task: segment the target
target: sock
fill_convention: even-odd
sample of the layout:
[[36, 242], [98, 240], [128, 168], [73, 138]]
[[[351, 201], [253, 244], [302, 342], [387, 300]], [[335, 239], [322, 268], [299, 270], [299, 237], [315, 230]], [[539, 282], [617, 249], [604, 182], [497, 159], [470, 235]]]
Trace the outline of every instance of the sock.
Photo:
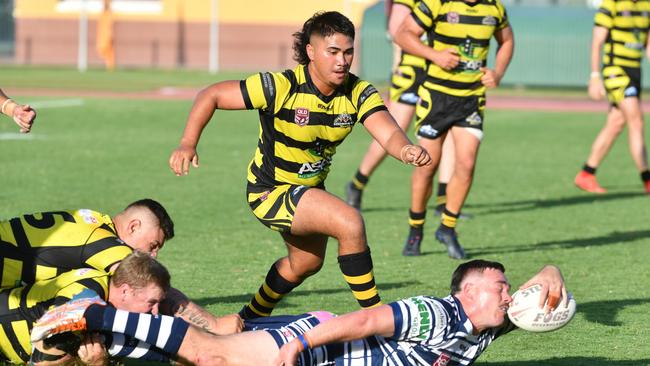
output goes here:
[[180, 318], [163, 315], [154, 316], [150, 314], [136, 313], [132, 313], [122, 310], [118, 310], [112, 307], [93, 304], [85, 311], [84, 316], [89, 331], [101, 331], [119, 333], [132, 337], [158, 348], [169, 354], [177, 354], [189, 326], [189, 324]]
[[646, 182], [650, 181], [650, 170], [646, 170], [640, 173], [641, 180], [644, 182]]
[[425, 222], [426, 210], [422, 212], [414, 212], [410, 210], [409, 211], [409, 218], [408, 222], [410, 227], [416, 229], [422, 229], [423, 226]]
[[458, 221], [459, 214], [450, 212], [445, 206], [445, 208], [441, 216], [441, 224], [440, 228], [445, 231], [449, 232], [450, 231], [454, 231], [457, 224], [457, 219]]
[[253, 318], [269, 316], [277, 304], [284, 296], [292, 291], [296, 287], [301, 283], [292, 283], [282, 277], [277, 270], [276, 265], [277, 261], [271, 267], [266, 277], [264, 282], [250, 302], [244, 307], [240, 313], [243, 319], [253, 319]]
[[585, 172], [594, 175], [596, 174], [596, 167], [592, 167], [586, 164], [585, 164], [582, 169]]
[[368, 182], [369, 178], [369, 176], [363, 175], [358, 169], [355, 175], [352, 180], [353, 186], [359, 190], [363, 190]]
[[436, 199], [436, 207], [440, 207], [443, 208], [446, 203], [446, 193], [447, 183], [439, 182], [438, 187]]
[[338, 257], [339, 266], [344, 277], [351, 289], [354, 296], [362, 308], [369, 308], [378, 306], [382, 304], [375, 284], [373, 272], [373, 265], [369, 247], [366, 251], [359, 253], [344, 255]]

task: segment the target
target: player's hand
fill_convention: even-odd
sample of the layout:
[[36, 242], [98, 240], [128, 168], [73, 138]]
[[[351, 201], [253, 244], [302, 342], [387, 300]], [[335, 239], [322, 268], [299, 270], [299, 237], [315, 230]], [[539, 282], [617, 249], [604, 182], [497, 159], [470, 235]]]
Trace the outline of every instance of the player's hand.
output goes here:
[[490, 89], [495, 88], [500, 84], [501, 76], [497, 74], [494, 70], [485, 67], [481, 67], [480, 70], [483, 74], [481, 78], [481, 82], [485, 87]]
[[214, 333], [220, 335], [226, 335], [231, 334], [238, 333], [242, 332], [244, 325], [243, 321], [239, 314], [235, 313], [236, 314], [228, 314], [217, 318], [216, 325], [212, 331]]
[[105, 366], [108, 362], [108, 356], [105, 348], [101, 340], [101, 336], [97, 333], [93, 333], [89, 334], [86, 334], [83, 339], [77, 354], [81, 362], [86, 365], [93, 366]]
[[29, 133], [31, 130], [34, 121], [36, 117], [36, 111], [28, 105], [21, 105], [17, 104], [13, 111], [13, 119], [20, 128], [20, 133]]
[[431, 164], [431, 158], [427, 151], [422, 146], [416, 145], [405, 145], [401, 151], [400, 157], [402, 161], [406, 164], [413, 165], [417, 167], [429, 165]]
[[599, 77], [592, 77], [589, 79], [588, 90], [588, 94], [591, 99], [596, 100], [600, 100], [604, 98], [606, 94], [603, 82]]
[[568, 307], [568, 296], [563, 277], [559, 268], [552, 265], [546, 265], [543, 269], [532, 278], [521, 286], [520, 289], [524, 289], [533, 285], [538, 284], [542, 286], [539, 307], [542, 308], [546, 303], [545, 312], [547, 313], [558, 307], [561, 298], [564, 307]]
[[178, 176], [190, 174], [189, 173], [190, 164], [196, 168], [200, 167], [199, 166], [199, 157], [195, 147], [190, 147], [181, 145], [173, 151], [169, 159], [169, 163], [170, 167], [174, 173]]
[[458, 52], [455, 48], [446, 48], [446, 49], [436, 52], [434, 57], [432, 61], [443, 69], [450, 70], [454, 69], [459, 63], [460, 59]]
[[298, 356], [302, 351], [302, 345], [297, 338], [285, 344], [280, 348], [278, 355], [274, 361], [273, 361], [272, 365], [277, 366], [292, 366], [296, 365]]

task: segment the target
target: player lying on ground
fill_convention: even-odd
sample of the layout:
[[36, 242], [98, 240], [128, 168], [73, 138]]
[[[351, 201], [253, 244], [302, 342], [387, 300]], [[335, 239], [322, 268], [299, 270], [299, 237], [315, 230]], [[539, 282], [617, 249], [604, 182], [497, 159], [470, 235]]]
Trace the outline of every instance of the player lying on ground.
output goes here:
[[[387, 365], [433, 365], [438, 361], [450, 366], [472, 364], [494, 339], [514, 329], [505, 313], [512, 300], [509, 293], [510, 286], [504, 274], [505, 269], [500, 263], [475, 260], [459, 265], [452, 276], [451, 295], [444, 298], [425, 296], [414, 297], [371, 309], [365, 309], [330, 319], [323, 318], [320, 314], [307, 314], [297, 317], [274, 317], [248, 321], [248, 326], [272, 329], [221, 336], [212, 335], [192, 326], [188, 328], [182, 341], [165, 351], [176, 355], [180, 362], [201, 365], [322, 365], [346, 361], [351, 365], [377, 363]], [[138, 314], [127, 314], [102, 305], [90, 305], [83, 315], [79, 314], [73, 321], [85, 324], [90, 331], [109, 331], [118, 328], [128, 335], [144, 341], [158, 339], [157, 330], [164, 317], [154, 320]], [[562, 275], [557, 267], [548, 265], [522, 286], [527, 287], [533, 284], [542, 284], [541, 304], [548, 303], [547, 308], [555, 308], [562, 299], [568, 299]], [[44, 334], [57, 332], [54, 330], [45, 330]]]
[[[174, 224], [164, 207], [153, 199], [142, 199], [129, 204], [124, 210], [113, 216], [87, 209], [50, 211], [24, 215], [0, 222], [0, 242], [8, 244], [0, 247], [0, 259], [13, 265], [5, 265], [0, 273], [0, 281], [2, 288], [12, 288], [52, 278], [70, 270], [84, 268], [92, 268], [106, 272], [114, 270], [120, 261], [136, 249], [156, 257], [166, 241], [174, 238]], [[217, 318], [191, 301], [181, 291], [171, 288], [163, 305], [163, 313], [182, 317], [186, 320], [209, 331], [219, 334], [228, 334], [238, 329], [239, 320], [231, 316]]]

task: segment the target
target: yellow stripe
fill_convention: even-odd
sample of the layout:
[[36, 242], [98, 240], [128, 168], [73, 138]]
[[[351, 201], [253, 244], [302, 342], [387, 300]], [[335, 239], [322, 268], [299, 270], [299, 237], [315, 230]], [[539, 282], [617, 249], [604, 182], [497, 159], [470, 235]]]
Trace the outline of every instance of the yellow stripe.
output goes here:
[[20, 304], [23, 287], [12, 289], [8, 297], [8, 309], [11, 310], [19, 308]]
[[120, 261], [132, 253], [132, 249], [128, 247], [124, 246], [116, 246], [104, 250], [94, 255], [87, 260], [86, 263], [96, 269], [104, 271], [103, 270], [110, 264]]
[[263, 283], [263, 289], [266, 294], [270, 297], [276, 300], [281, 298], [283, 295], [278, 293], [273, 290], [265, 283]]
[[53, 267], [49, 267], [40, 265], [36, 265], [36, 273], [35, 277], [36, 281], [50, 279], [57, 276], [57, 269]]
[[23, 263], [21, 261], [8, 258], [4, 258], [3, 263], [2, 281], [1, 284], [2, 288], [12, 288], [16, 286], [16, 281], [21, 277]]
[[360, 189], [360, 190], [365, 188], [365, 184], [361, 183], [356, 177], [353, 177], [352, 180], [353, 185], [358, 189]]
[[352, 291], [355, 298], [359, 300], [366, 300], [378, 295], [377, 289], [373, 286], [374, 287], [370, 289], [365, 291]]
[[448, 214], [443, 213], [441, 216], [441, 223], [446, 226], [451, 228], [455, 228], [457, 224], [457, 218], [452, 217], [447, 215]]
[[261, 312], [254, 308], [255, 307], [251, 304], [248, 308], [258, 315], [264, 317], [266, 317], [270, 315], [270, 313], [265, 313]]
[[32, 345], [30, 339], [30, 333], [27, 322], [28, 321], [23, 320], [19, 321], [15, 321], [11, 323], [14, 332], [22, 348], [29, 354], [31, 354]]
[[357, 276], [348, 276], [344, 274], [344, 278], [347, 283], [356, 285], [370, 283], [374, 278], [373, 274], [374, 273], [370, 272], [363, 275]]
[[261, 305], [270, 308], [274, 308], [275, 304], [267, 302], [258, 292], [255, 296], [256, 301]]
[[0, 325], [0, 349], [5, 356], [13, 363], [24, 363], [15, 351], [12, 346], [3, 328]]
[[446, 197], [447, 196], [437, 196], [436, 199], [436, 204], [438, 205], [445, 204], [447, 200]]
[[425, 222], [425, 219], [416, 220], [412, 219], [409, 219], [408, 222], [410, 226], [423, 226]]

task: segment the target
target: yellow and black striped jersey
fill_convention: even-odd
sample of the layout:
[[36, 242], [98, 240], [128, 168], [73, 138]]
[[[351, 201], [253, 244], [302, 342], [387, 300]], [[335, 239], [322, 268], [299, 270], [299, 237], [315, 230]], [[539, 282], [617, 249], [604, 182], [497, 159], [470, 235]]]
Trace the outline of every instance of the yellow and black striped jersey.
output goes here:
[[362, 123], [372, 114], [386, 108], [378, 92], [370, 83], [360, 80], [353, 74], [349, 74], [345, 82], [330, 96], [322, 95], [310, 78], [307, 66], [300, 65], [293, 70], [275, 73], [261, 73], [249, 77], [240, 83], [241, 90], [247, 109], [259, 109], [260, 129], [258, 145], [253, 159], [249, 165], [248, 181], [253, 184], [265, 186], [273, 186], [281, 184], [294, 184], [314, 187], [321, 185], [327, 176], [332, 159], [337, 147], [351, 131], [356, 122]]
[[108, 271], [112, 265], [120, 261], [131, 253], [132, 249], [118, 238], [110, 216], [86, 209], [70, 211], [57, 211], [37, 213], [14, 218], [6, 221], [0, 221], [0, 280], [1, 288], [11, 288], [41, 280], [52, 278], [62, 273], [74, 269], [88, 267]]
[[[412, 66], [424, 69], [427, 65], [428, 61], [424, 58], [410, 54], [406, 52], [402, 51], [401, 56], [400, 65]], [[413, 11], [417, 0], [394, 0], [392, 4], [398, 4], [403, 5], [407, 7]], [[425, 33], [422, 39], [423, 43], [428, 44], [427, 38]]]
[[439, 51], [449, 48], [456, 48], [460, 57], [460, 62], [454, 70], [446, 70], [431, 62], [428, 68], [428, 77], [423, 86], [454, 96], [479, 96], [485, 94], [485, 88], [480, 81], [482, 74], [479, 69], [486, 66], [487, 62], [490, 40], [496, 32], [509, 26], [506, 10], [499, 0], [478, 0], [472, 3], [461, 0], [423, 0], [418, 2], [412, 14], [416, 22], [427, 32], [434, 49]]
[[646, 44], [650, 23], [650, 0], [603, 0], [594, 20], [596, 26], [607, 28], [608, 32], [603, 51], [603, 66], [618, 66], [634, 68], [640, 68], [641, 61]]
[[0, 292], [0, 350], [5, 360], [14, 363], [25, 363], [29, 360], [32, 349], [30, 341], [30, 333], [34, 322], [40, 318], [49, 308], [63, 304], [76, 295], [87, 289], [92, 290], [104, 299], [108, 300], [108, 287], [109, 275], [102, 271], [84, 268], [66, 272], [54, 278], [37, 282], [32, 284], [12, 289], [5, 289]]

